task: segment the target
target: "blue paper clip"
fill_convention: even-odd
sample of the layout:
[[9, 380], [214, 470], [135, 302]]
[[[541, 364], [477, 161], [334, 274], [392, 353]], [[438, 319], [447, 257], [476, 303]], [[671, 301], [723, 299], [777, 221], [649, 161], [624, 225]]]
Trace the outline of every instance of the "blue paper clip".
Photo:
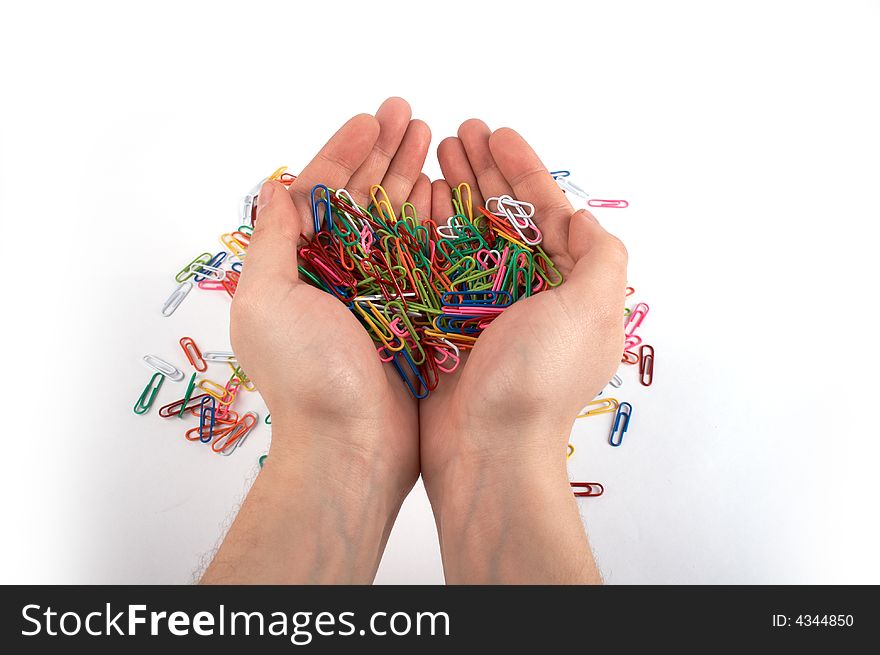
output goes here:
[[558, 171], [554, 171], [550, 172], [550, 174], [554, 180], [561, 178], [570, 176], [570, 171], [566, 170], [560, 170]]
[[[630, 403], [626, 402], [621, 402], [619, 406], [609, 438], [609, 445], [616, 447], [621, 446], [625, 434], [628, 428], [631, 415], [633, 409]], [[618, 437], [616, 443], [614, 437]], [[623, 425], [620, 425], [623, 418]]]
[[[409, 389], [412, 395], [417, 399], [423, 399], [427, 397], [429, 392], [428, 385], [422, 376], [420, 371], [413, 361], [408, 352], [404, 349], [396, 353], [391, 362]], [[403, 356], [411, 369], [424, 392], [420, 395], [398, 361], [399, 356]]]
[[[209, 396], [202, 399], [200, 407], [199, 440], [203, 443], [207, 443], [211, 441], [213, 437], [213, 429], [215, 424], [216, 402], [213, 397]], [[205, 436], [205, 426], [208, 425], [208, 432], [207, 439]], [[206, 417], [210, 415], [210, 421], [209, 426]], [[210, 407], [208, 407], [208, 401], [210, 401]]]
[[[328, 187], [322, 184], [319, 184], [314, 186], [311, 192], [311, 198], [314, 222], [314, 228], [316, 233], [320, 231], [322, 221], [319, 208], [323, 205], [325, 210], [324, 215], [327, 225], [327, 230], [332, 230], [333, 226], [330, 199], [330, 193]], [[316, 192], [323, 189], [323, 199], [316, 199]]]
[[237, 271], [235, 272], [241, 273], [242, 269], [243, 262], [239, 261], [238, 262], [234, 262], [231, 266], [232, 270]]

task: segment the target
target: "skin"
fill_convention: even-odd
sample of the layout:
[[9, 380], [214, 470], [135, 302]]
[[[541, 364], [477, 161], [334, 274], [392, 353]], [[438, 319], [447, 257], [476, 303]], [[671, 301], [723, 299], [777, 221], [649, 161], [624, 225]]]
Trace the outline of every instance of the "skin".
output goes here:
[[349, 190], [357, 202], [367, 205], [370, 185], [380, 179], [396, 209], [408, 198], [420, 216], [442, 221], [452, 213], [450, 188], [443, 179], [431, 184], [421, 172], [431, 137], [426, 124], [411, 120], [409, 105], [392, 97], [373, 115], [357, 115], [338, 131], [288, 190], [271, 181], [261, 190], [257, 223], [232, 307], [231, 339], [240, 364], [257, 385], [273, 416], [271, 454], [201, 582], [205, 583], [368, 583], [372, 580], [400, 506], [421, 471], [435, 516], [448, 583], [596, 583], [600, 580], [568, 482], [565, 461], [567, 439], [577, 412], [607, 383], [621, 361], [627, 254], [621, 242], [606, 232], [588, 211], [575, 211], [528, 144], [512, 129], [490, 130], [482, 121], [469, 120], [437, 149], [445, 179], [470, 182], [476, 208], [485, 198], [506, 193], [533, 203], [545, 250], [566, 279], [559, 287], [521, 301], [504, 312], [484, 331], [457, 371], [445, 376], [424, 402], [415, 403], [391, 366], [381, 364], [370, 336], [337, 299], [298, 280], [295, 263], [299, 234], [312, 234], [310, 192], [316, 183]]

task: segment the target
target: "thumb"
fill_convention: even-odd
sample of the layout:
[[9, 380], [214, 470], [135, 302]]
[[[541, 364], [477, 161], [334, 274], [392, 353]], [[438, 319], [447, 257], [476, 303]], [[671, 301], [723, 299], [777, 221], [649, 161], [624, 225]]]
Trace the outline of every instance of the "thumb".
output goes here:
[[575, 262], [574, 268], [562, 285], [556, 289], [570, 308], [584, 307], [594, 319], [606, 318], [621, 327], [626, 286], [628, 254], [622, 242], [602, 228], [596, 219], [587, 210], [580, 210], [573, 215], [569, 224], [568, 249]]
[[290, 284], [298, 283], [297, 262], [297, 248], [302, 227], [301, 220], [290, 195], [284, 187], [276, 181], [268, 181], [263, 184], [258, 197], [257, 217], [243, 267], [239, 286], [274, 283], [282, 280]]

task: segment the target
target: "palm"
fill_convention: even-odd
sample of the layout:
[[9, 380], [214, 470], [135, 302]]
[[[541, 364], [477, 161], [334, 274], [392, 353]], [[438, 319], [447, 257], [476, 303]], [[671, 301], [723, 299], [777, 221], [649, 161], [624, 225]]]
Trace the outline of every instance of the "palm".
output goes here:
[[[450, 459], [468, 451], [480, 451], [493, 447], [481, 443], [478, 434], [462, 434], [453, 421], [487, 426], [502, 419], [527, 420], [544, 407], [559, 406], [560, 395], [569, 409], [592, 398], [610, 376], [620, 357], [607, 331], [586, 331], [577, 306], [592, 301], [603, 307], [601, 293], [595, 298], [576, 298], [580, 288], [590, 295], [589, 286], [561, 285], [520, 301], [506, 310], [485, 329], [454, 375], [447, 376], [421, 405], [423, 470], [444, 466]], [[444, 140], [437, 151], [446, 180], [470, 183], [476, 204], [485, 198], [507, 194], [535, 204], [535, 219], [544, 236], [542, 246], [565, 279], [569, 278], [592, 244], [585, 242], [582, 225], [572, 225], [573, 208], [529, 146], [512, 130], [498, 130], [490, 141], [490, 130], [481, 121], [467, 121], [459, 131], [459, 138]], [[452, 214], [451, 191], [445, 181], [437, 181], [433, 187], [432, 210], [434, 220], [441, 221]], [[619, 285], [618, 280], [608, 280], [612, 289]], [[611, 315], [617, 310], [613, 301], [609, 306]], [[504, 417], [496, 414], [503, 407]]]

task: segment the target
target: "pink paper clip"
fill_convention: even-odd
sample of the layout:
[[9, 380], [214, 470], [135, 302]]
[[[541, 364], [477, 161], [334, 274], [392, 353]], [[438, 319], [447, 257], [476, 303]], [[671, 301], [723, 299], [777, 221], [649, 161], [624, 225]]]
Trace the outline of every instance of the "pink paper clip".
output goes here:
[[638, 303], [631, 312], [625, 324], [625, 335], [630, 338], [643, 321], [649, 310], [649, 306], [645, 303]]
[[591, 207], [610, 208], [628, 208], [628, 201], [622, 200], [590, 199], [587, 204]]

